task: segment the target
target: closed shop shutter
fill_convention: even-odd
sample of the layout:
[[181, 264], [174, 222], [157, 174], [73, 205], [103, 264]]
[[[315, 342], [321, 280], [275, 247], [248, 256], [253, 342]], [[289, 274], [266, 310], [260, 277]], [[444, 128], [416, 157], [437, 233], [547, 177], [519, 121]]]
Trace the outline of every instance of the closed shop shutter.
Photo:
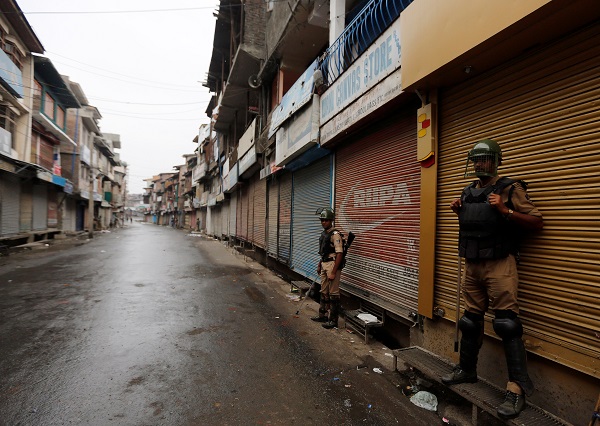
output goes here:
[[229, 225], [230, 221], [229, 216], [229, 205], [230, 205], [229, 201], [224, 201], [221, 205], [221, 229], [220, 236], [223, 237], [229, 235]]
[[467, 151], [480, 139], [491, 138], [500, 142], [504, 160], [499, 174], [525, 180], [529, 184], [528, 193], [544, 216], [544, 231], [528, 235], [521, 249], [519, 297], [527, 350], [600, 378], [600, 344], [595, 336], [600, 328], [597, 297], [600, 292], [600, 151], [597, 146], [600, 135], [600, 109], [597, 102], [600, 97], [600, 25], [595, 26], [536, 52], [459, 86], [440, 92], [438, 199], [435, 284], [435, 303], [451, 313], [447, 317], [454, 318], [457, 254], [457, 219], [448, 207], [468, 182], [463, 177]]
[[319, 260], [318, 249], [318, 241], [322, 228], [318, 216], [314, 214], [318, 208], [331, 206], [332, 194], [332, 156], [327, 156], [298, 171], [294, 172], [293, 185], [292, 224], [292, 246], [291, 267], [297, 272], [311, 279], [317, 279], [316, 269]]
[[206, 233], [209, 235], [214, 235], [214, 220], [213, 215], [214, 211], [214, 207], [210, 206], [211, 207], [207, 207], [206, 224]]
[[229, 221], [230, 219], [228, 235], [231, 236], [235, 236], [236, 234], [237, 213], [238, 209], [237, 210], [238, 202], [238, 196], [237, 191], [233, 191], [231, 195], [229, 206]]
[[19, 233], [19, 221], [20, 199], [20, 182], [18, 178], [4, 173], [0, 173], [0, 236], [7, 236], [14, 235]]
[[20, 227], [20, 232], [27, 232], [32, 230], [33, 212], [33, 183], [30, 181], [25, 181], [21, 184], [20, 205], [20, 212], [19, 217]]
[[237, 198], [236, 221], [236, 237], [241, 240], [242, 230], [242, 191], [241, 186], [236, 190]]
[[[76, 204], [74, 199], [70, 198], [66, 198], [63, 203], [64, 219], [63, 218], [62, 231], [75, 231], [76, 208]], [[60, 215], [60, 209], [59, 212]]]
[[240, 209], [239, 214], [240, 220], [239, 225], [240, 225], [238, 237], [243, 240], [248, 241], [248, 228], [249, 206], [249, 185], [245, 184], [240, 186], [240, 201], [238, 206]]
[[213, 234], [216, 238], [221, 236], [220, 231], [221, 233], [222, 223], [222, 210], [221, 205], [217, 205], [212, 207], [213, 211], [212, 216], [213, 214]]
[[48, 218], [47, 217], [48, 212], [47, 189], [46, 185], [33, 185], [33, 230], [43, 230], [47, 229]]
[[254, 185], [255, 189], [254, 194], [254, 219], [253, 223], [254, 231], [253, 233], [254, 237], [253, 243], [261, 248], [265, 248], [266, 236], [265, 234], [266, 230], [266, 204], [267, 200], [266, 191], [266, 180], [261, 180], [259, 174], [254, 175]]
[[278, 222], [279, 200], [279, 178], [272, 177], [268, 182], [268, 208], [267, 212], [268, 216], [268, 238], [267, 251], [268, 255], [277, 258], [278, 251], [277, 248]]
[[48, 210], [47, 215], [48, 218], [47, 225], [48, 228], [58, 228], [58, 197], [56, 187], [52, 185], [48, 187], [47, 192], [47, 206]]
[[407, 107], [404, 112], [371, 126], [368, 131], [356, 136], [336, 153], [336, 225], [346, 236], [350, 230], [357, 236], [348, 255], [347, 265], [342, 275], [343, 289], [405, 317], [417, 310], [418, 290], [419, 221], [420, 205], [420, 166], [416, 159], [416, 108]]
[[248, 188], [248, 208], [247, 241], [254, 242], [254, 214], [255, 204], [254, 202], [256, 185], [254, 179], [250, 179], [247, 184]]
[[285, 173], [281, 176], [280, 187], [278, 225], [278, 259], [288, 265], [290, 260], [291, 236], [292, 204], [292, 173]]

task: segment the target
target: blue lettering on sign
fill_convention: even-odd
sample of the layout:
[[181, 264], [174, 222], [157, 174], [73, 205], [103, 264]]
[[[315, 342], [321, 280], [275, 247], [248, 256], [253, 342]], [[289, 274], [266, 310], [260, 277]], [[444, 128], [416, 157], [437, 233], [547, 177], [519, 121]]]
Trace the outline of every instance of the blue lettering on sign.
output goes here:
[[336, 104], [338, 107], [344, 105], [348, 99], [354, 96], [360, 89], [360, 68], [356, 68], [343, 78], [339, 85], [336, 88]]
[[334, 94], [335, 93], [331, 92], [327, 94], [322, 98], [321, 117], [326, 117], [333, 113], [334, 109]]
[[366, 85], [380, 74], [386, 71], [392, 64], [391, 52], [392, 48], [392, 36], [390, 35], [373, 51], [366, 57], [363, 63], [364, 73], [364, 84]]

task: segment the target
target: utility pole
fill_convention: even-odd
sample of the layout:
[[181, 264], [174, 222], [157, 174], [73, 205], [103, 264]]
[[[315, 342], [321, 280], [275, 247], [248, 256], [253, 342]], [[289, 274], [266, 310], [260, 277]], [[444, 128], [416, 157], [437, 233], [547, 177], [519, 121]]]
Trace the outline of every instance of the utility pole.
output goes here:
[[90, 167], [90, 174], [89, 178], [90, 184], [89, 188], [88, 213], [88, 238], [93, 238], [94, 232], [94, 201], [93, 197], [94, 193], [94, 171]]

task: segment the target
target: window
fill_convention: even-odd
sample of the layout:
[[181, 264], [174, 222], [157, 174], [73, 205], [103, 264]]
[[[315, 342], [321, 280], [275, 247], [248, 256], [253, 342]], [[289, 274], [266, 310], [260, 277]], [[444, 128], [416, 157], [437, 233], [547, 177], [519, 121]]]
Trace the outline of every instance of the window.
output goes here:
[[42, 92], [42, 87], [40, 83], [36, 80], [34, 82], [34, 96], [41, 98]]
[[23, 56], [19, 50], [13, 42], [6, 40], [4, 43], [3, 50], [16, 66], [22, 71], [23, 69]]
[[60, 128], [64, 130], [65, 128], [65, 112], [63, 108], [58, 106], [57, 105], [56, 112], [56, 123]]
[[[0, 105], [0, 127], [1, 127], [12, 134], [14, 134], [16, 127], [15, 121], [16, 117], [15, 113], [6, 105]], [[14, 136], [13, 139], [13, 147], [14, 149]]]
[[44, 97], [43, 110], [44, 114], [52, 120], [54, 120], [54, 110], [55, 102], [48, 92], [44, 92]]

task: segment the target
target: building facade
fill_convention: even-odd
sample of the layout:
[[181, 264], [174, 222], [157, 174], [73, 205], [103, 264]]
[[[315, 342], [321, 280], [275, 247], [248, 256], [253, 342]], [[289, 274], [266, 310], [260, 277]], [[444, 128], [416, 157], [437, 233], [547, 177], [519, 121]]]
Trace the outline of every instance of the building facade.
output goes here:
[[[372, 306], [386, 315], [386, 326], [394, 330], [402, 346], [415, 346], [450, 361], [457, 361], [452, 350], [456, 318], [457, 222], [448, 206], [469, 182], [463, 178], [467, 152], [478, 139], [495, 138], [504, 150], [503, 175], [527, 179], [530, 194], [545, 217], [545, 228], [522, 247], [520, 273], [520, 304], [531, 373], [538, 389], [531, 402], [575, 424], [582, 424], [596, 401], [600, 344], [596, 331], [600, 326], [593, 304], [599, 280], [598, 173], [600, 154], [594, 143], [598, 137], [597, 89], [600, 79], [595, 51], [599, 43], [599, 11], [591, 1], [575, 1], [489, 2], [381, 1], [273, 2], [222, 0], [216, 22], [212, 61], [205, 85], [215, 94], [207, 112], [212, 122], [207, 136], [198, 138], [200, 156], [193, 175], [201, 210], [206, 206], [205, 230], [209, 234], [252, 249], [258, 261], [274, 261], [309, 280], [316, 278], [319, 225], [315, 211], [321, 207], [335, 207], [337, 228], [357, 235], [341, 280], [346, 301]], [[502, 387], [506, 375], [501, 346], [488, 318], [479, 374]], [[567, 393], [578, 398], [557, 398]]]

